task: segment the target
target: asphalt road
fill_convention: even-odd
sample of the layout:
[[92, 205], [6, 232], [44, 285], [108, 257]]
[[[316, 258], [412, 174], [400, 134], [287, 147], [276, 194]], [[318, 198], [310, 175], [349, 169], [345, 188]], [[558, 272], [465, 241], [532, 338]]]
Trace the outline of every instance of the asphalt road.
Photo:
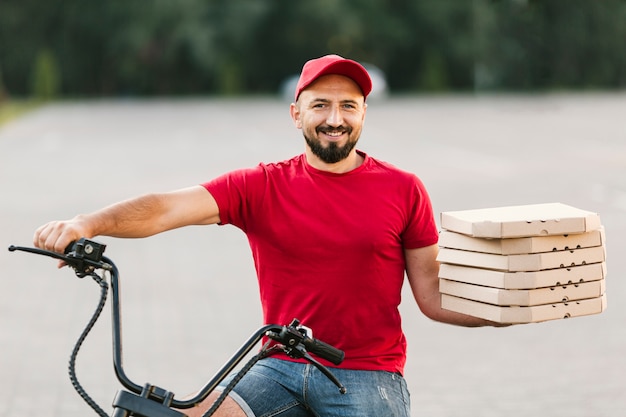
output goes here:
[[[430, 192], [436, 212], [522, 204], [560, 202], [599, 213], [607, 234], [608, 308], [603, 314], [500, 329], [466, 329], [431, 322], [422, 315], [407, 291], [401, 308], [409, 344], [409, 360], [406, 370], [415, 416], [444, 417], [480, 416], [621, 417], [626, 411], [626, 306], [624, 302], [626, 262], [626, 93], [574, 95], [457, 97], [403, 97], [370, 102], [360, 149], [420, 175]], [[232, 169], [285, 159], [303, 151], [303, 140], [289, 118], [288, 103], [273, 98], [65, 102], [44, 107], [0, 129], [0, 243], [29, 245], [34, 229], [48, 220], [67, 218], [147, 191], [162, 191], [197, 184]], [[107, 253], [121, 267], [122, 279], [124, 354], [126, 373], [137, 383], [151, 382], [183, 395], [200, 387], [261, 323], [254, 270], [245, 236], [232, 226], [186, 228], [143, 240], [100, 239], [108, 244]], [[13, 254], [0, 250], [0, 416], [40, 415], [66, 417], [89, 415], [90, 411], [74, 391], [65, 374], [72, 345], [96, 305], [99, 289], [90, 279], [78, 280], [68, 269], [58, 270], [54, 261], [25, 254]], [[108, 308], [79, 355], [78, 374], [89, 394], [107, 410], [118, 387], [111, 364]]]

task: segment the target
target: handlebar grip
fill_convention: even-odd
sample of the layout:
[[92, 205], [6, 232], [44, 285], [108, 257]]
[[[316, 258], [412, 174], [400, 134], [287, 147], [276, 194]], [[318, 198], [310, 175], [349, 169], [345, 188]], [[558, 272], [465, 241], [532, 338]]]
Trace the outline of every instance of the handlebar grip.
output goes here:
[[342, 350], [336, 348], [324, 342], [317, 339], [311, 338], [306, 338], [303, 343], [308, 351], [315, 354], [320, 357], [327, 360], [336, 365], [339, 365], [344, 360], [345, 354]]

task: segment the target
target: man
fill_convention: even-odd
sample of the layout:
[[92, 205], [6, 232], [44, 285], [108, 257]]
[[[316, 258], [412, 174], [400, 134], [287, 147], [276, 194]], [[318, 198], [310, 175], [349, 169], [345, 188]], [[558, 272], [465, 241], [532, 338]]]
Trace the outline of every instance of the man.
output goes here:
[[[366, 98], [372, 87], [368, 72], [358, 63], [333, 54], [309, 61], [304, 65], [290, 110], [296, 128], [301, 129], [306, 142], [305, 153], [283, 162], [234, 171], [201, 185], [163, 194], [150, 194], [116, 204], [87, 215], [79, 215], [71, 220], [47, 223], [35, 232], [34, 243], [39, 247], [61, 252], [71, 241], [84, 236], [144, 237], [187, 225], [232, 224], [243, 230], [248, 237], [258, 276], [265, 323], [286, 324], [296, 317], [313, 329], [316, 337], [345, 351], [345, 360], [334, 372], [349, 392], [341, 396], [335, 386], [310, 365], [281, 356], [261, 360], [236, 387], [215, 416], [409, 416], [409, 397], [403, 377], [406, 349], [398, 308], [405, 271], [417, 304], [423, 313], [433, 320], [465, 326], [495, 325], [490, 322], [441, 309], [438, 285], [438, 233], [427, 191], [417, 177], [371, 157], [355, 148], [360, 135], [366, 112]], [[210, 406], [215, 394], [193, 413], [200, 415]]]

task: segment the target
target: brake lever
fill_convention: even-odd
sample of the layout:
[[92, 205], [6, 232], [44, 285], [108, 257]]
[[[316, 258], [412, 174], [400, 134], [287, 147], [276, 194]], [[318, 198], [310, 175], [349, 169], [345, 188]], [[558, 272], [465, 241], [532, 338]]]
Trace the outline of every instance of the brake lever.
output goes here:
[[339, 388], [339, 394], [347, 394], [347, 389], [329, 369], [309, 355], [308, 352], [304, 352], [302, 357], [310, 363], [312, 364], [321, 372], [335, 385]]
[[21, 251], [51, 257], [62, 261], [75, 270], [76, 275], [81, 278], [91, 274], [96, 269], [101, 269], [109, 271], [113, 268], [109, 263], [103, 261], [103, 255], [106, 245], [83, 238], [71, 243], [66, 249], [64, 255], [54, 252], [37, 248], [10, 245], [8, 249], [10, 252]]

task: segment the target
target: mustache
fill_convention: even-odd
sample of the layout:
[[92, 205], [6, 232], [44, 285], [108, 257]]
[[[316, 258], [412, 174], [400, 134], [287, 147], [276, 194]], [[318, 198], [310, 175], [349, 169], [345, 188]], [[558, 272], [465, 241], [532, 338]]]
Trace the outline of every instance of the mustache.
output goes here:
[[328, 133], [337, 132], [348, 133], [352, 133], [352, 128], [349, 126], [342, 126], [344, 125], [338, 126], [333, 127], [331, 126], [326, 125], [322, 126], [318, 126], [315, 131], [318, 133]]

